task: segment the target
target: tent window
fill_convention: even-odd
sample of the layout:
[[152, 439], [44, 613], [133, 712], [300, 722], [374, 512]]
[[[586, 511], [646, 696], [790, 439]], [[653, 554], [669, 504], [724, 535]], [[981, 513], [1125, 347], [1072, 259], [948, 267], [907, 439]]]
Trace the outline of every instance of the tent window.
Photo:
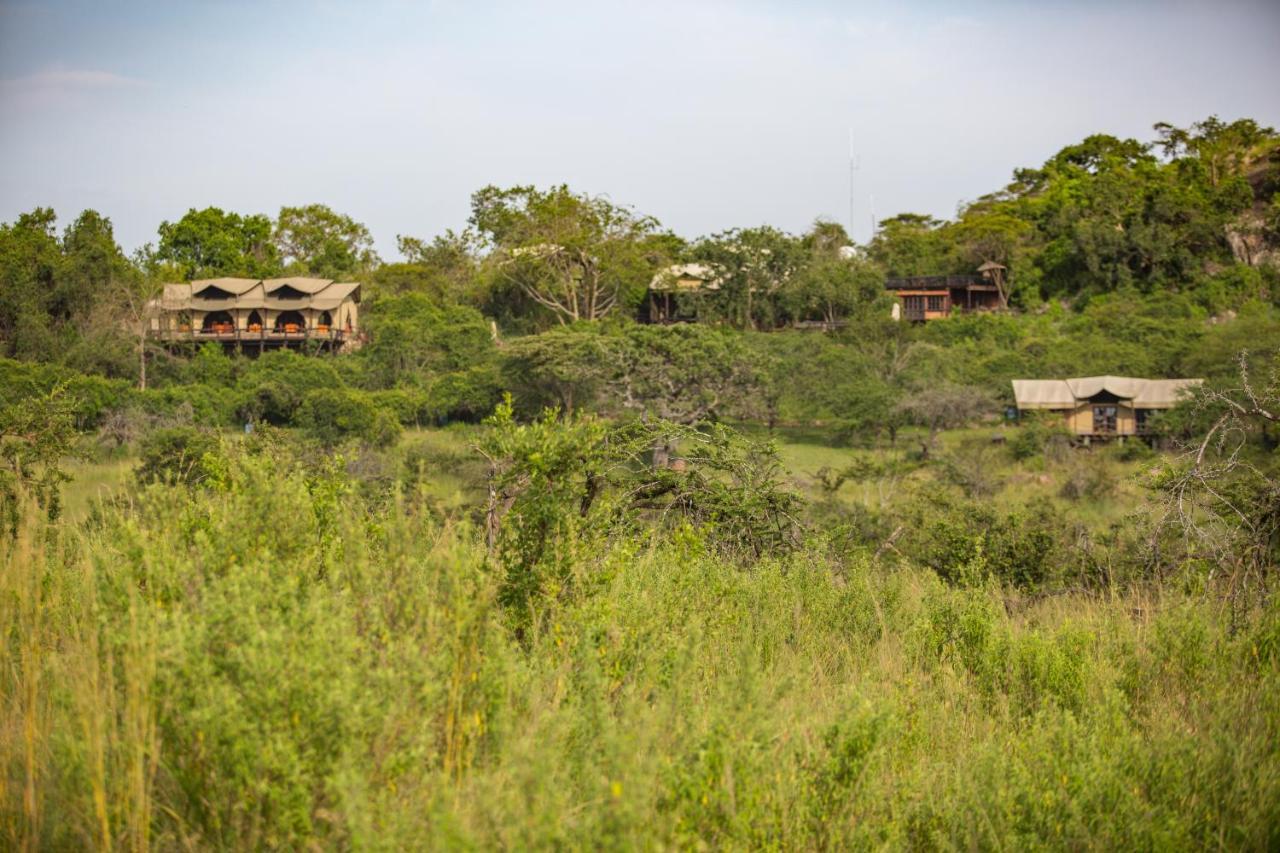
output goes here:
[[223, 334], [234, 332], [234, 322], [229, 312], [224, 311], [208, 312], [204, 317], [202, 323], [202, 331], [209, 333]]
[[1093, 406], [1093, 433], [1098, 434], [1115, 433], [1117, 426], [1117, 407], [1112, 405]]
[[305, 321], [301, 313], [296, 311], [284, 311], [277, 315], [275, 322], [274, 328], [276, 332], [294, 333], [303, 331], [305, 328]]

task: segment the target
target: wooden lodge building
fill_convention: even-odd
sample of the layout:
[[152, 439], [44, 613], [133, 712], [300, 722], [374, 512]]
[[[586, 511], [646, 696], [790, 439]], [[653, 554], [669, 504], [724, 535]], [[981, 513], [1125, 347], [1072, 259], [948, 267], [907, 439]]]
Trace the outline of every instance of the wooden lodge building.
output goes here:
[[271, 279], [221, 278], [165, 285], [162, 297], [151, 302], [151, 335], [166, 343], [213, 341], [230, 348], [253, 352], [284, 347], [299, 347], [309, 343], [333, 352], [358, 346], [360, 284], [305, 277], [287, 277]]
[[1013, 380], [1012, 384], [1018, 412], [1049, 411], [1059, 413], [1073, 434], [1086, 440], [1146, 435], [1149, 431], [1149, 419], [1152, 413], [1169, 409], [1193, 389], [1203, 383], [1203, 379], [1146, 379], [1110, 376], [1098, 376], [1060, 380]]
[[1001, 288], [1005, 267], [987, 261], [972, 275], [939, 275], [890, 278], [886, 280], [886, 289], [892, 291], [897, 299], [893, 314], [894, 318], [912, 321], [927, 321], [948, 316], [954, 311], [991, 310], [1003, 307]]

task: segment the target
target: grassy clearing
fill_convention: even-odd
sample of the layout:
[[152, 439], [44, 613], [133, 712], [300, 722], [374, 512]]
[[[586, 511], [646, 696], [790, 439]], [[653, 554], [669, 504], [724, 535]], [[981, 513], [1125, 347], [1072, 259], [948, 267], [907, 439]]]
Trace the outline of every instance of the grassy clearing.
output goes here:
[[[928, 571], [809, 552], [744, 568], [714, 558], [694, 530], [575, 557], [574, 591], [543, 589], [533, 631], [518, 639], [506, 624], [476, 531], [412, 501], [368, 508], [345, 475], [308, 473], [260, 458], [203, 491], [153, 485], [90, 525], [65, 521], [49, 529], [30, 511], [3, 565], [0, 624], [9, 645], [0, 681], [0, 834], [13, 847], [147, 847], [628, 848], [641, 847], [1186, 848], [1274, 849], [1280, 840], [1280, 669], [1280, 610], [1274, 602], [1231, 616], [1196, 586], [1033, 599], [989, 585], [953, 588]], [[411, 435], [439, 455], [464, 445], [461, 436]]]
[[136, 459], [128, 454], [103, 460], [75, 460], [68, 463], [65, 470], [72, 479], [62, 491], [62, 509], [69, 521], [77, 522], [85, 520], [96, 504], [119, 494], [131, 481]]

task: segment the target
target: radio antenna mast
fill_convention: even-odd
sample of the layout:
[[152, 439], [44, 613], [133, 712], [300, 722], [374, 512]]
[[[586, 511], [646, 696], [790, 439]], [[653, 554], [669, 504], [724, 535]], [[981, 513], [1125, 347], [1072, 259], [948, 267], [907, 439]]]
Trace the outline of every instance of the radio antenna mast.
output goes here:
[[853, 131], [851, 126], [848, 131], [849, 135], [849, 203], [848, 236], [851, 241], [853, 240], [854, 218], [855, 218], [854, 205], [855, 174], [860, 167], [860, 158], [855, 158], [853, 139]]

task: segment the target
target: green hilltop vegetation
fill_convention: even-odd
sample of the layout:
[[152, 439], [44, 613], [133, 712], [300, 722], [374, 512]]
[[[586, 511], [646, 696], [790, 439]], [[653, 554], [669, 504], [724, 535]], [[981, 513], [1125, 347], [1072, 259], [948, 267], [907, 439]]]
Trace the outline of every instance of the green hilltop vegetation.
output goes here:
[[[886, 220], [865, 247], [823, 220], [799, 236], [764, 225], [685, 240], [636, 210], [562, 186], [479, 189], [466, 225], [431, 239], [399, 236], [400, 262], [383, 263], [365, 225], [322, 205], [283, 208], [277, 217], [193, 208], [128, 257], [102, 214], [87, 210], [59, 232], [53, 210], [37, 209], [0, 228], [0, 843], [11, 848], [902, 848], [1275, 849], [1280, 846], [1280, 330], [1280, 136], [1253, 121], [1210, 118], [1186, 128], [1157, 124], [1152, 142], [1089, 136], [943, 221], [909, 212]], [[361, 282], [361, 346], [347, 353], [274, 350], [257, 356], [149, 338], [149, 305], [165, 282], [287, 274]], [[1056, 418], [1007, 419], [1012, 379], [1102, 375], [1206, 379], [1194, 395], [1152, 421], [1153, 440], [1078, 447]], [[1007, 268], [1009, 308], [912, 324], [892, 320], [887, 278], [970, 273], [987, 261]], [[649, 281], [675, 263], [713, 268], [720, 287], [675, 295], [682, 323], [650, 324]]]

